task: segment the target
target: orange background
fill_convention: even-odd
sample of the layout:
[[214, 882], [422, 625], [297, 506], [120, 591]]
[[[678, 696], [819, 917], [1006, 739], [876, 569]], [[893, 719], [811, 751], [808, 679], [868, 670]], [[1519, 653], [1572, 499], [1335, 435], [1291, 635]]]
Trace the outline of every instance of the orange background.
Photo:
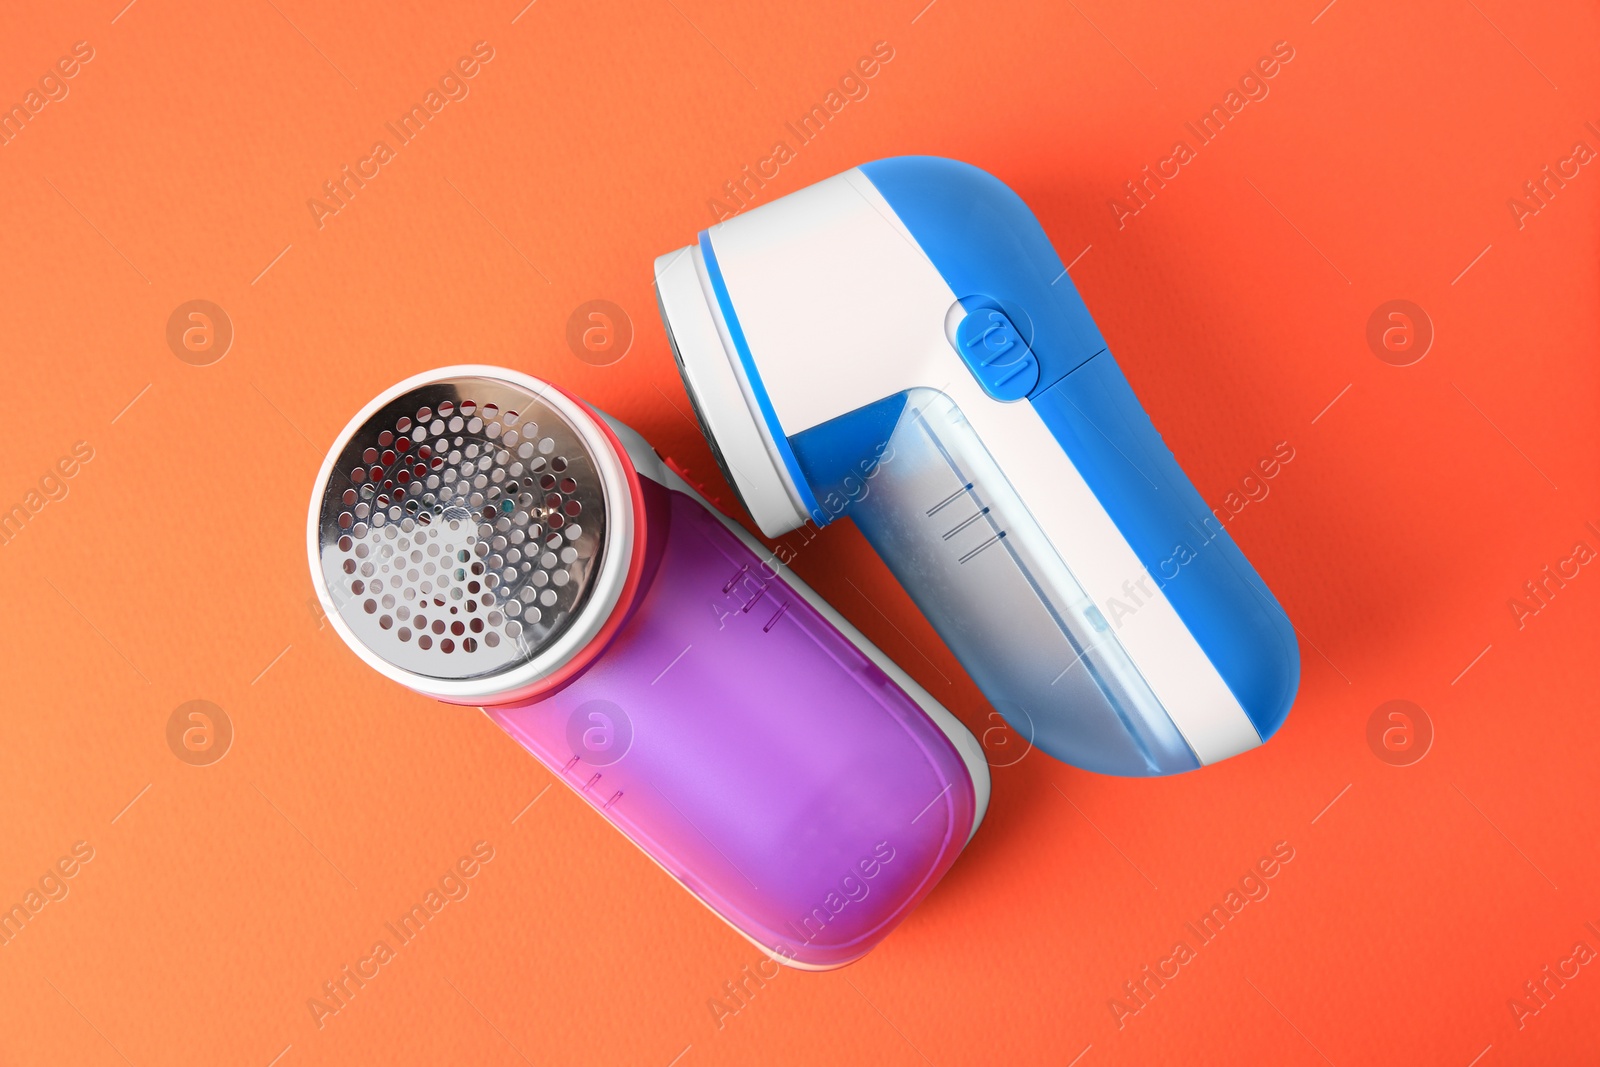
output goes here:
[[[1588, 4], [1437, 3], [1001, 4], [955, 0], [773, 5], [687, 0], [386, 5], [337, 12], [306, 0], [115, 0], [17, 8], [0, 43], [0, 101], [17, 101], [80, 39], [95, 56], [0, 154], [0, 297], [6, 328], [2, 507], [19, 503], [79, 440], [94, 456], [1, 552], [0, 905], [16, 903], [80, 839], [95, 855], [0, 953], [0, 1062], [92, 1064], [587, 1063], [656, 1065], [816, 1063], [1577, 1063], [1600, 1042], [1600, 963], [1586, 966], [1520, 1027], [1507, 1002], [1582, 940], [1600, 950], [1597, 682], [1600, 565], [1590, 563], [1522, 624], [1507, 603], [1581, 541], [1600, 550], [1597, 167], [1586, 166], [1521, 226], [1506, 202], [1581, 140], [1600, 150], [1599, 16]], [[708, 485], [719, 484], [669, 359], [651, 290], [651, 261], [712, 221], [707, 203], [881, 39], [895, 57], [767, 189], [768, 199], [878, 156], [929, 152], [974, 161], [1013, 185], [1039, 215], [1111, 345], [1171, 448], [1214, 505], [1283, 440], [1296, 457], [1229, 526], [1302, 633], [1302, 691], [1283, 731], [1259, 751], [1168, 781], [1123, 781], [1084, 773], [1020, 748], [847, 523], [798, 544], [797, 570], [982, 736], [996, 765], [989, 820], [944, 883], [883, 946], [842, 973], [782, 973], [718, 1024], [708, 1002], [758, 956], [545, 772], [483, 716], [404, 693], [365, 668], [316, 617], [303, 546], [307, 499], [322, 451], [359, 405], [399, 378], [450, 361], [498, 362], [557, 380], [629, 422]], [[480, 39], [496, 50], [469, 88], [320, 230], [306, 204]], [[480, 840], [495, 857], [419, 937], [319, 1030], [306, 1004]], [[1296, 857], [1214, 942], [1121, 1028], [1108, 1004], [1280, 840]], [[1269, 87], [1119, 231], [1109, 202], [1282, 39], [1296, 51]], [[1423, 307], [1437, 338], [1415, 366], [1392, 367], [1367, 347], [1368, 315], [1396, 297]], [[597, 297], [625, 307], [636, 337], [619, 363], [593, 367], [566, 345], [568, 315]], [[236, 336], [220, 362], [194, 367], [167, 347], [167, 317], [195, 297], [224, 307]], [[220, 705], [236, 732], [225, 759], [191, 767], [167, 747], [168, 717], [193, 698]], [[1394, 698], [1420, 705], [1437, 735], [1421, 762], [1392, 767], [1368, 747], [1368, 717]]]

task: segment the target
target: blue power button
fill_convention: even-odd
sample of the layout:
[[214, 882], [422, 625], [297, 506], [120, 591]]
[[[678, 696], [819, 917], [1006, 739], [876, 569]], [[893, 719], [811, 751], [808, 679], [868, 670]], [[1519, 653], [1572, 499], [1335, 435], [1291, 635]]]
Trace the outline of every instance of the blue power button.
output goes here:
[[955, 338], [958, 351], [986, 393], [996, 400], [1008, 402], [1024, 399], [1038, 382], [1040, 371], [1038, 360], [1013, 322], [1004, 311], [994, 307], [978, 307], [967, 314], [958, 325]]

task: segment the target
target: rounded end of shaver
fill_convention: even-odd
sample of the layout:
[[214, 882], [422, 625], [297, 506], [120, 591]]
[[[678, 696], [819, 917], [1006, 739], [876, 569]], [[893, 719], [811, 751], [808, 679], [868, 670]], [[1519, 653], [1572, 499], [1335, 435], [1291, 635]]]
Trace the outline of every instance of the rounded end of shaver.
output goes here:
[[326, 614], [343, 640], [370, 666], [411, 689], [457, 704], [497, 703], [524, 698], [587, 651], [616, 607], [627, 578], [635, 531], [626, 463], [596, 419], [580, 404], [540, 379], [495, 367], [462, 365], [425, 373], [396, 384], [368, 404], [342, 431], [320, 469], [308, 516], [307, 541], [312, 579]]
[[775, 454], [776, 446], [770, 427], [757, 417], [746, 393], [752, 387], [736, 354], [731, 353], [726, 318], [714, 295], [699, 246], [689, 246], [656, 259], [655, 278], [659, 309], [674, 358], [694, 411], [722, 474], [764, 534], [773, 538], [804, 525], [808, 516], [795, 483]]

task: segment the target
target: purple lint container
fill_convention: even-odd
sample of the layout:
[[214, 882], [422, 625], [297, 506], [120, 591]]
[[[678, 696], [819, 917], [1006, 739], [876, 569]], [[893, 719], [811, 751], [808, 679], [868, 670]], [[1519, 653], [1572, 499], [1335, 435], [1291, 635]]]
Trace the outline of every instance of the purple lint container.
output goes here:
[[322, 469], [309, 520], [308, 545], [315, 584], [335, 628], [360, 657], [393, 680], [445, 701], [478, 706], [713, 912], [779, 962], [806, 969], [834, 968], [858, 959], [886, 936], [947, 871], [982, 819], [990, 788], [980, 745], [959, 722], [742, 529], [712, 509], [633, 432], [544, 381], [498, 368], [463, 365], [408, 379], [373, 401], [341, 434]]

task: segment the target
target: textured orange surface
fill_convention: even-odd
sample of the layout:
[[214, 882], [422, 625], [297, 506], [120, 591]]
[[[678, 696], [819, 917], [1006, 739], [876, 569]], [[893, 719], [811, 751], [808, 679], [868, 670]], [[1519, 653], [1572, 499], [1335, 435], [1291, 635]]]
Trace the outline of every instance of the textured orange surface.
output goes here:
[[[587, 1064], [982, 1063], [1561, 1064], [1587, 1062], [1600, 1039], [1600, 820], [1596, 808], [1600, 513], [1600, 247], [1600, 76], [1592, 5], [1471, 2], [1135, 4], [574, 2], [326, 5], [297, 0], [12, 5], [0, 43], [0, 101], [23, 106], [0, 146], [0, 299], [6, 327], [0, 506], [28, 516], [1, 539], [0, 905], [40, 905], [0, 948], [0, 1062], [92, 1064], [583, 1063]], [[651, 258], [691, 241], [744, 167], [785, 155], [763, 201], [872, 158], [910, 152], [950, 155], [991, 169], [1032, 204], [1165, 439], [1277, 594], [1301, 632], [1304, 682], [1285, 729], [1259, 751], [1170, 781], [1115, 781], [1024, 754], [850, 527], [791, 537], [796, 569], [981, 735], [996, 765], [990, 818], [945, 882], [884, 946], [845, 972], [746, 979], [758, 957], [476, 711], [438, 706], [375, 677], [317, 619], [303, 550], [304, 509], [321, 452], [360, 404], [398, 378], [453, 360], [497, 362], [555, 379], [633, 424], [707, 485], [720, 485], [672, 368], [651, 292]], [[631, 316], [632, 347], [608, 367], [575, 356], [567, 319], [598, 298]], [[465, 857], [475, 873], [414, 940], [371, 964], [373, 944]], [[894, 54], [809, 144], [787, 130], [880, 42]], [[336, 1012], [307, 1006], [346, 966], [378, 969]], [[1254, 895], [1210, 942], [1189, 928], [1243, 883]], [[437, 88], [443, 106], [409, 143], [387, 128]], [[220, 707], [211, 741], [168, 722], [193, 700]], [[1367, 323], [1391, 299], [1420, 307], [1433, 341], [1415, 363], [1420, 318]], [[219, 306], [211, 337], [174, 311], [193, 299]], [[1246, 479], [1283, 442], [1295, 457], [1266, 482]], [[1188, 129], [1216, 104], [1228, 123], [1210, 142]], [[1275, 48], [1293, 53], [1268, 80], [1248, 77]]]

